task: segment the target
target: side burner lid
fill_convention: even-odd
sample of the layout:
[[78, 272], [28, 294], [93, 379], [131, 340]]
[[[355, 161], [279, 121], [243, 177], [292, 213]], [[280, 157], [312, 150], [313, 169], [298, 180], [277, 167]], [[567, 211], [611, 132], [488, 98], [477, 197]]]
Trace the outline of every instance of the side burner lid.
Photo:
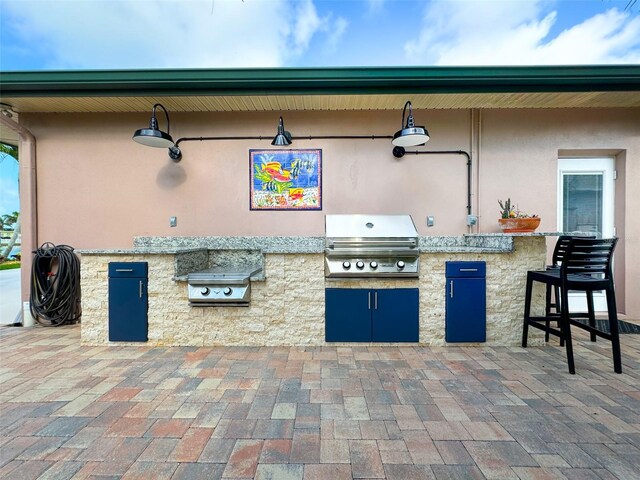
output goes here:
[[219, 283], [230, 282], [228, 283], [242, 282], [246, 283], [250, 277], [261, 272], [262, 268], [260, 267], [216, 267], [196, 272], [189, 273], [187, 277], [188, 282], [193, 283], [218, 282]]

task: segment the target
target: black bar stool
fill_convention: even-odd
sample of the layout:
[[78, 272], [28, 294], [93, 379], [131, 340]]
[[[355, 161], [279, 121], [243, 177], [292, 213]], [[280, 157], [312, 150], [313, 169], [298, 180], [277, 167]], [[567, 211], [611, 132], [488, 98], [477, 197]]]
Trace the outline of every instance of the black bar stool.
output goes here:
[[[546, 288], [546, 294], [545, 315], [550, 318], [545, 322], [548, 327], [553, 317], [559, 317], [560, 313], [560, 291], [559, 286], [553, 286], [547, 283]], [[574, 238], [595, 238], [595, 236], [578, 236], [563, 235], [558, 237], [552, 256], [552, 261], [551, 265], [547, 265], [546, 269], [549, 270], [559, 269], [567, 250], [570, 240]], [[586, 292], [587, 298], [587, 305], [592, 307], [593, 303], [592, 291]], [[545, 332], [545, 342], [549, 342], [549, 331]], [[591, 341], [596, 341], [596, 336], [591, 333]], [[561, 337], [559, 345], [564, 346], [564, 341]], [[592, 314], [594, 321], [593, 327], [595, 327], [595, 318]]]
[[[544, 271], [529, 271], [527, 274], [522, 345], [526, 349], [528, 336], [528, 327], [532, 326], [559, 337], [565, 344], [569, 372], [574, 375], [575, 369], [570, 327], [572, 325], [590, 332], [593, 341], [598, 336], [611, 341], [615, 373], [621, 373], [621, 359], [616, 301], [612, 269], [612, 257], [618, 239], [571, 238], [568, 244], [559, 268], [551, 268]], [[559, 305], [554, 306], [560, 313], [551, 312], [548, 304], [543, 317], [532, 317], [530, 313], [533, 281], [544, 283], [548, 287], [560, 289]], [[606, 295], [610, 334], [596, 329], [592, 292], [604, 290]], [[568, 293], [570, 291], [583, 291], [587, 293], [588, 313], [570, 313], [568, 306]], [[558, 321], [558, 328], [550, 327], [550, 321]], [[588, 319], [589, 325], [584, 324], [577, 319]]]

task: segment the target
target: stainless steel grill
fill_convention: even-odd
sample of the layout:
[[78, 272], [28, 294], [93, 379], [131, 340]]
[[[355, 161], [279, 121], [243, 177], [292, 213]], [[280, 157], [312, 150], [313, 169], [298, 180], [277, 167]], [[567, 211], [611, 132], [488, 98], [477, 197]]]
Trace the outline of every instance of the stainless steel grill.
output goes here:
[[233, 268], [217, 267], [192, 273], [187, 276], [189, 305], [194, 306], [248, 306], [250, 302], [251, 289], [250, 278], [260, 272], [262, 268]]
[[414, 278], [419, 276], [419, 261], [418, 234], [410, 215], [327, 215], [325, 219], [325, 277], [330, 278], [389, 277], [404, 278]]

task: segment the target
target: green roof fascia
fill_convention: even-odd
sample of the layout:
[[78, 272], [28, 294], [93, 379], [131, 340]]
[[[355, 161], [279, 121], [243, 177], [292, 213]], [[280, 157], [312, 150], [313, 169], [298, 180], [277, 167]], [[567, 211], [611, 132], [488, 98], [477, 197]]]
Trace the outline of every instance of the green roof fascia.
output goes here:
[[640, 65], [592, 66], [460, 67], [370, 67], [346, 68], [212, 69], [29, 71], [0, 72], [0, 92], [3, 97], [169, 96], [228, 95], [307, 95], [423, 93], [474, 93], [636, 91], [640, 90]]

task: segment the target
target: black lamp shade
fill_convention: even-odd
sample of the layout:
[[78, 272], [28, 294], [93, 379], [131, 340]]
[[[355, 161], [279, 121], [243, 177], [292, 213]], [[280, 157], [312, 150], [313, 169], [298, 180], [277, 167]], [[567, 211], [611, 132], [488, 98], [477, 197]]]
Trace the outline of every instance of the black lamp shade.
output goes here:
[[[425, 127], [415, 125], [412, 113], [412, 105], [410, 101], [408, 101], [404, 104], [401, 129], [395, 133], [392, 140], [392, 145], [400, 147], [409, 147], [421, 145], [425, 143], [430, 139], [429, 134]], [[404, 123], [405, 115], [407, 108], [409, 108], [409, 114], [407, 118], [406, 124]]]
[[169, 134], [157, 129], [146, 128], [144, 129], [140, 129], [135, 132], [133, 136], [133, 140], [143, 145], [160, 148], [169, 148], [174, 146], [174, 142], [172, 138]]
[[410, 127], [404, 128], [395, 133], [392, 142], [393, 146], [409, 147], [421, 145], [427, 142], [430, 138], [429, 134], [425, 127], [419, 126]]
[[284, 125], [282, 116], [279, 119], [279, 123], [276, 135], [272, 141], [271, 144], [275, 146], [286, 146], [292, 144], [292, 137], [289, 132], [284, 130]]
[[285, 134], [289, 132], [285, 132], [285, 133], [276, 135], [271, 143], [272, 145], [277, 146], [285, 146], [289, 145], [293, 142], [292, 141], [289, 136]]
[[[162, 104], [156, 103], [152, 109], [152, 115], [149, 123], [149, 127], [137, 130], [132, 137], [134, 141], [143, 145], [160, 148], [170, 148], [175, 146], [174, 141], [170, 134], [170, 121], [168, 112]], [[156, 108], [161, 108], [164, 112], [167, 123], [167, 132], [165, 133], [158, 128], [158, 122], [156, 116]]]

